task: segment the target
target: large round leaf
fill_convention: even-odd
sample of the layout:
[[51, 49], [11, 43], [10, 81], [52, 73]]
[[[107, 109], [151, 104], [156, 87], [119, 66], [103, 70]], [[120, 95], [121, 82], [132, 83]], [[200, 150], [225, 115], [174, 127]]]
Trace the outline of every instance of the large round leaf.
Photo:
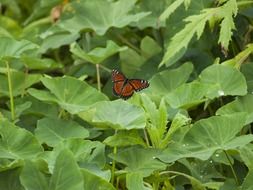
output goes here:
[[0, 137], [1, 135], [0, 142], [0, 158], [19, 159], [29, 159], [34, 158], [40, 153], [44, 150], [42, 148], [35, 137], [28, 131], [24, 129], [16, 127], [16, 126], [5, 120], [0, 120]]
[[238, 147], [242, 147], [249, 143], [249, 142], [253, 141], [253, 135], [244, 135], [236, 137], [236, 136], [244, 126], [246, 119], [245, 113], [240, 113], [223, 116], [214, 116], [207, 119], [203, 119], [197, 122], [193, 126], [184, 137], [183, 139], [177, 142], [169, 144], [162, 154], [157, 157], [166, 162], [172, 162], [182, 158], [192, 157], [201, 159], [206, 160], [211, 157], [214, 152], [218, 150], [225, 150], [234, 149]]
[[200, 82], [206, 84], [214, 85], [217, 87], [213, 91], [209, 92], [208, 97], [213, 98], [226, 95], [245, 95], [247, 92], [247, 86], [246, 81], [242, 73], [241, 73], [235, 68], [229, 66], [216, 64], [208, 67], [204, 70], [202, 72], [200, 75]]
[[108, 98], [106, 96], [98, 91], [94, 88], [89, 85], [85, 82], [71, 77], [67, 77], [46, 78], [42, 78], [41, 80], [44, 85], [50, 90], [50, 92], [42, 90], [33, 89], [29, 89], [28, 91], [31, 95], [40, 100], [45, 101], [52, 102], [56, 103], [64, 109], [73, 114], [77, 113], [84, 110], [88, 109], [90, 105], [95, 104], [93, 103], [100, 101], [105, 100]]
[[121, 0], [116, 2], [112, 2], [101, 0], [95, 0], [91, 1], [75, 1], [69, 4], [69, 8], [74, 11], [75, 14], [71, 17], [68, 12], [68, 17], [61, 19], [56, 25], [72, 33], [76, 33], [81, 30], [86, 29], [92, 29], [99, 35], [103, 35], [111, 27], [116, 27], [120, 28], [125, 26], [131, 23], [139, 20], [149, 14], [151, 12], [142, 12], [135, 14], [129, 14], [130, 10], [135, 6], [136, 0]]
[[142, 108], [138, 107], [120, 99], [119, 100], [108, 102], [110, 101], [105, 101], [99, 102], [93, 106], [90, 110], [80, 113], [79, 114], [80, 117], [98, 127], [104, 128], [125, 129], [129, 130], [130, 129], [135, 129], [144, 128], [146, 123], [144, 110]]
[[169, 93], [173, 90], [187, 81], [193, 69], [193, 65], [190, 63], [186, 63], [176, 69], [170, 70], [166, 70], [156, 74], [151, 78], [150, 83], [150, 87], [145, 91], [148, 93], [152, 96], [155, 97], [161, 97]]
[[35, 130], [35, 134], [39, 141], [45, 143], [50, 146], [54, 146], [58, 144], [60, 142], [66, 139], [73, 138], [82, 138], [80, 139], [86, 138], [89, 136], [89, 132], [83, 127], [79, 125], [79, 124], [72, 121], [68, 121], [57, 119], [49, 118], [45, 118], [38, 121], [37, 127]]

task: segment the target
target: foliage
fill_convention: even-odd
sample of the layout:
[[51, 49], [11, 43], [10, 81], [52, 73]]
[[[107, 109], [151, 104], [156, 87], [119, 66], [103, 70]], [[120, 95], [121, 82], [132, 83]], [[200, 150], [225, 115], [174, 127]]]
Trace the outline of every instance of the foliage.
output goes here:
[[[252, 125], [253, 119], [253, 71], [252, 53], [253, 49], [253, 13], [253, 2], [244, 0], [162, 0], [158, 1], [146, 0], [61, 0], [14, 1], [1, 0], [0, 6], [0, 189], [9, 190], [95, 190], [99, 189], [112, 190], [120, 189], [139, 190], [192, 189], [203, 190], [228, 190], [235, 189], [248, 190], [253, 188], [253, 144]], [[150, 84], [149, 88], [137, 93], [127, 100], [117, 99], [112, 94], [111, 69], [118, 69], [128, 77], [148, 80]]]

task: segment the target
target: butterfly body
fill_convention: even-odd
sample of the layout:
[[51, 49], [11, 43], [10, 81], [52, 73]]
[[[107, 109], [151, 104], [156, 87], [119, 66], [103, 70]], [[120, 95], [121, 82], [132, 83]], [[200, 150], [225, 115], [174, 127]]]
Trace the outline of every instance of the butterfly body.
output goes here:
[[149, 85], [149, 84], [147, 80], [137, 79], [130, 79], [126, 78], [124, 74], [116, 70], [113, 70], [112, 73], [113, 91], [114, 95], [115, 95], [121, 98], [126, 99], [130, 98], [133, 94], [136, 90], [136, 92], [148, 87]]

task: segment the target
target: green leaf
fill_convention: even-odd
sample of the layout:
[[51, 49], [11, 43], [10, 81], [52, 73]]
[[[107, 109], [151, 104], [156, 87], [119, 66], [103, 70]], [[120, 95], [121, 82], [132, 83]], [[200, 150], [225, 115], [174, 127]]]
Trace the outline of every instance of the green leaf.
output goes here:
[[42, 101], [53, 102], [58, 104], [62, 108], [66, 110], [72, 114], [75, 114], [84, 110], [88, 109], [93, 103], [100, 101], [108, 99], [105, 95], [99, 92], [94, 88], [88, 85], [86, 82], [78, 80], [74, 78], [65, 76], [66, 77], [44, 78], [41, 79], [42, 83], [50, 90], [50, 92], [42, 90], [32, 89], [28, 90], [29, 94]]
[[[253, 53], [253, 44], [248, 44], [246, 47], [246, 49], [237, 54], [234, 58], [227, 60], [221, 63], [224, 65], [228, 65], [233, 66], [237, 68], [241, 68], [240, 67], [245, 65], [243, 64], [247, 59], [250, 55], [251, 54]], [[248, 77], [246, 76], [245, 76], [246, 78]]]
[[19, 159], [30, 159], [34, 158], [40, 153], [44, 150], [42, 148], [35, 137], [28, 131], [24, 129], [18, 127], [5, 120], [0, 120], [0, 137], [1, 135], [0, 144], [0, 158]]
[[191, 63], [187, 62], [188, 63], [184, 63], [183, 65], [176, 69], [168, 70], [163, 71], [156, 74], [150, 79], [150, 87], [146, 90], [147, 94], [152, 95], [150, 96], [160, 98], [163, 96], [167, 94], [173, 90], [187, 81], [190, 75], [193, 70], [193, 66]]
[[[189, 16], [183, 20], [187, 23], [182, 30], [181, 30], [174, 35], [169, 43], [165, 54], [159, 66], [166, 64], [168, 66], [172, 65], [182, 57], [186, 50], [193, 37], [196, 35], [198, 40], [201, 36], [204, 30], [205, 26], [207, 22], [220, 22], [221, 19], [223, 19], [221, 26], [221, 31], [219, 40], [225, 48], [228, 46], [229, 41], [231, 38], [231, 30], [234, 28], [233, 24], [232, 15], [236, 15], [237, 7], [235, 0], [229, 0], [225, 3], [221, 7], [201, 9], [203, 10], [198, 14]], [[166, 18], [166, 14], [170, 15], [173, 10], [182, 2], [178, 0], [174, 2], [174, 6], [169, 8], [168, 12], [164, 12], [164, 18]]]
[[240, 131], [243, 127], [246, 119], [246, 113], [239, 113], [223, 116], [214, 116], [207, 119], [203, 119], [195, 123], [193, 126], [180, 141], [174, 143], [170, 143], [161, 155], [158, 156], [162, 161], [167, 162], [172, 162], [182, 158], [186, 158], [191, 157], [198, 158], [202, 160], [207, 160], [212, 156], [215, 151], [220, 150], [226, 150], [235, 149], [238, 147], [242, 147], [249, 143], [249, 142], [253, 141], [253, 135], [243, 135], [236, 137], [236, 136]]
[[162, 141], [164, 140], [164, 134], [166, 133], [167, 127], [167, 109], [165, 103], [163, 99], [161, 100], [159, 108], [156, 108], [156, 107], [155, 103], [151, 101], [151, 100], [148, 96], [143, 94], [141, 97], [141, 100], [146, 113], [147, 119], [149, 122], [147, 125], [147, 129], [153, 146], [157, 148], [163, 148], [167, 145], [166, 142]]
[[190, 83], [184, 84], [174, 90], [166, 96], [165, 97], [166, 102], [173, 108], [181, 108], [188, 109], [196, 106], [202, 103], [207, 100], [205, 97], [206, 94], [210, 87], [210, 85], [203, 84], [198, 82], [194, 82]]
[[153, 149], [144, 148], [136, 146], [134, 146], [129, 148], [124, 149], [116, 154], [110, 154], [109, 156], [116, 161], [122, 163], [126, 165], [125, 171], [130, 172], [138, 172], [142, 173], [142, 176], [145, 177], [149, 176], [151, 173], [157, 170], [162, 170], [166, 168], [166, 164], [162, 163], [155, 158], [159, 155], [160, 151]]
[[253, 120], [253, 109], [251, 105], [253, 104], [253, 95], [251, 94], [247, 94], [246, 96], [238, 97], [233, 101], [223, 106], [217, 110], [216, 115], [222, 115], [231, 114], [239, 112], [247, 112], [247, 119], [245, 124], [250, 124]]
[[128, 129], [126, 130], [144, 128], [146, 123], [145, 119], [145, 115], [143, 109], [120, 99], [119, 100], [108, 102], [110, 101], [105, 101], [99, 102], [93, 105], [90, 110], [85, 111], [78, 114], [81, 118], [91, 123], [95, 126], [102, 128], [110, 128], [123, 130]]
[[39, 58], [27, 56], [22, 56], [22, 58], [21, 58], [26, 66], [30, 69], [35, 70], [48, 70], [59, 69], [63, 67], [64, 66], [52, 59], [46, 58]]
[[27, 189], [25, 190], [43, 190], [48, 189], [48, 182], [45, 175], [41, 172], [39, 167], [42, 167], [37, 163], [35, 163], [29, 160], [26, 160], [20, 176], [20, 180], [22, 185]]
[[160, 15], [159, 19], [160, 21], [164, 21], [169, 18], [172, 13], [182, 4], [186, 1], [184, 0], [178, 0], [174, 1], [170, 6], [169, 5], [167, 9], [166, 7], [166, 10]]
[[80, 139], [68, 139], [61, 142], [54, 147], [53, 151], [48, 151], [41, 154], [40, 153], [40, 158], [42, 158], [47, 161], [49, 170], [52, 173], [55, 166], [55, 162], [57, 157], [61, 151], [67, 149], [71, 151], [74, 156], [75, 160], [83, 167], [90, 166], [94, 166], [94, 165], [101, 168], [104, 168], [105, 164], [105, 145], [100, 142]]
[[241, 186], [240, 190], [251, 190], [253, 187], [252, 181], [253, 175], [253, 171], [251, 171], [253, 170], [249, 171], [246, 177], [243, 182], [242, 186]]
[[70, 49], [71, 52], [78, 57], [89, 62], [96, 64], [98, 64], [105, 60], [107, 58], [118, 52], [126, 50], [128, 48], [125, 46], [121, 47], [112, 41], [108, 40], [105, 48], [100, 47], [96, 47], [96, 48], [88, 52], [86, 52], [83, 50], [81, 48], [76, 42], [71, 44]]
[[132, 173], [127, 173], [126, 176], [126, 185], [129, 190], [144, 190], [143, 178], [142, 173], [143, 172], [130, 172]]
[[29, 23], [34, 20], [39, 18], [42, 17], [48, 16], [48, 15], [53, 7], [59, 5], [61, 2], [61, 0], [39, 0], [41, 1], [36, 1], [35, 5], [34, 3], [34, 8], [31, 10], [33, 11], [32, 13], [25, 22], [25, 26], [28, 22]]
[[244, 163], [250, 171], [253, 171], [253, 147], [250, 145], [252, 144], [248, 145], [244, 147], [243, 147], [239, 150], [240, 154], [240, 156], [242, 159]]
[[33, 50], [38, 48], [39, 47], [35, 44], [31, 42], [26, 40], [22, 40], [18, 41], [11, 38], [5, 37], [0, 37], [0, 42], [1, 40], [0, 47], [0, 59], [11, 57], [13, 57], [17, 58], [21, 56], [23, 54], [29, 50]]
[[77, 40], [80, 36], [78, 33], [72, 33], [64, 31], [48, 31], [44, 33], [42, 33], [40, 37], [44, 40], [43, 41], [39, 50], [40, 53], [44, 53], [48, 50], [51, 49], [55, 49], [60, 47], [64, 45], [68, 45], [72, 43]]
[[154, 39], [149, 37], [150, 36], [145, 36], [141, 41], [140, 48], [139, 52], [136, 48], [135, 50], [130, 48], [125, 51], [120, 52], [120, 59], [122, 63], [121, 66], [122, 71], [128, 76], [132, 76], [138, 71], [143, 69], [141, 67], [145, 65], [143, 64], [147, 64], [147, 61], [154, 56], [160, 53], [162, 49], [161, 48]]
[[[25, 90], [29, 87], [36, 83], [37, 83], [40, 81], [41, 75], [39, 74], [26, 74], [22, 72], [17, 71], [13, 71], [10, 75], [11, 75], [12, 87], [12, 92], [13, 96], [17, 96], [21, 94], [25, 94]], [[0, 75], [0, 97], [3, 96], [9, 96], [9, 90], [8, 81], [8, 77], [4, 75]]]
[[84, 182], [84, 190], [102, 190], [116, 190], [111, 183], [110, 183], [106, 181], [100, 177], [96, 175], [95, 175], [87, 170], [83, 169], [81, 169], [82, 174]]
[[146, 145], [142, 138], [141, 137], [136, 130], [130, 130], [128, 131], [120, 131], [116, 134], [114, 136], [110, 136], [105, 139], [104, 142], [107, 145], [113, 147], [121, 147], [135, 145], [141, 145], [145, 147]]
[[35, 130], [35, 134], [39, 141], [53, 147], [63, 140], [71, 138], [82, 138], [80, 139], [86, 138], [89, 136], [89, 132], [83, 127], [73, 121], [69, 121], [57, 119], [44, 118], [44, 119], [39, 120], [37, 124], [37, 128]]
[[0, 172], [0, 188], [4, 190], [25, 190], [23, 186], [21, 184], [19, 178], [20, 172], [20, 168], [15, 168], [17, 169], [2, 171], [4, 172]]
[[91, 29], [95, 31], [99, 35], [104, 35], [109, 28], [114, 27], [121, 28], [126, 26], [132, 22], [135, 22], [146, 16], [151, 13], [147, 12], [143, 12], [136, 14], [129, 14], [130, 10], [135, 6], [136, 0], [121, 0], [116, 2], [112, 2], [100, 0], [86, 1], [83, 0], [78, 2], [71, 2], [65, 10], [73, 10], [74, 15], [69, 14], [66, 19], [61, 19], [56, 25], [72, 33], [76, 33], [84, 29]]
[[224, 19], [222, 21], [220, 25], [221, 29], [220, 30], [220, 34], [219, 39], [218, 41], [225, 50], [228, 50], [229, 42], [231, 41], [232, 31], [233, 30], [235, 29], [235, 26], [233, 18], [234, 17], [236, 16], [238, 10], [237, 5], [237, 1], [235, 0], [228, 0], [226, 4], [222, 7], [221, 14], [223, 14]]
[[244, 77], [241, 72], [234, 68], [229, 66], [223, 65], [211, 65], [201, 72], [200, 77], [199, 75], [200, 81], [200, 82], [204, 84], [213, 85], [215, 88], [209, 92], [207, 96], [211, 98], [212, 98], [229, 95], [245, 95], [247, 92], [247, 88], [246, 81]]
[[82, 175], [80, 170], [75, 160], [73, 154], [68, 149], [61, 151], [59, 155], [57, 157], [53, 173], [51, 179], [50, 178], [49, 190], [83, 190], [83, 188], [84, 184]]
[[164, 56], [162, 61], [159, 66], [161, 66], [165, 64], [169, 66], [175, 63], [184, 53], [194, 35], [197, 34], [197, 39], [199, 39], [204, 29], [206, 23], [213, 13], [214, 12], [207, 9], [203, 9], [200, 14], [187, 17], [184, 21], [188, 22], [182, 30], [178, 32], [175, 36], [173, 36], [166, 50], [166, 52]]

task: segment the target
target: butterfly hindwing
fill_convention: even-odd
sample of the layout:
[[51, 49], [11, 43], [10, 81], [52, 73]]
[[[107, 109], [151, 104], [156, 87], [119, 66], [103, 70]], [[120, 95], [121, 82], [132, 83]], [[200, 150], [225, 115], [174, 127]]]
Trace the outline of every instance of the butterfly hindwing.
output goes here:
[[143, 89], [148, 87], [149, 86], [149, 82], [147, 80], [137, 79], [129, 79], [128, 82], [131, 86], [132, 85], [135, 91], [139, 91]]

